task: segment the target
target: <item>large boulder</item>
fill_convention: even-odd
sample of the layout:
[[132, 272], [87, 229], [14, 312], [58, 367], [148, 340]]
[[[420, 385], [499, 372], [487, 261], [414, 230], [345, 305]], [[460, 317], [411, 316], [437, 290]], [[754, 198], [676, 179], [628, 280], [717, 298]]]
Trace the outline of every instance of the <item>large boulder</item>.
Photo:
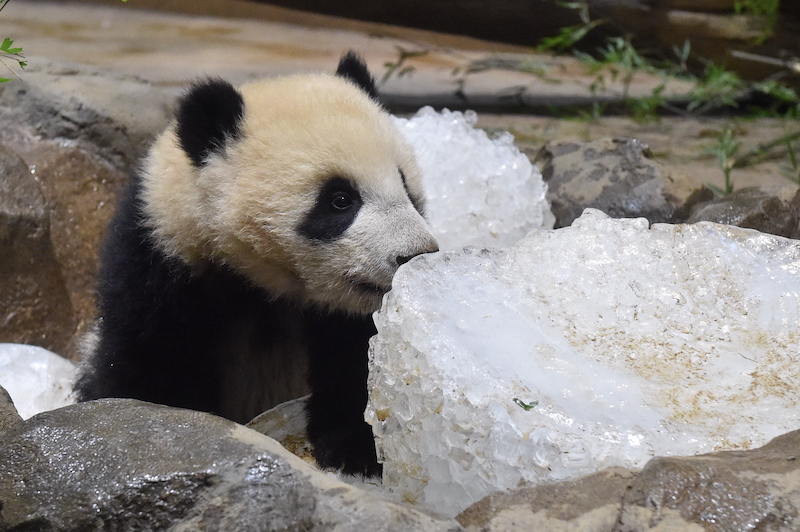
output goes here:
[[[520, 532], [525, 531], [548, 532], [612, 532], [620, 514], [621, 504], [626, 491], [635, 480], [637, 471], [616, 467], [577, 479], [556, 483], [518, 488], [494, 493], [473, 504], [455, 518], [470, 532]], [[638, 528], [626, 532], [638, 532]]]
[[4, 250], [12, 250], [0, 258], [0, 314], [8, 317], [0, 330], [0, 341], [35, 344], [72, 358], [79, 357], [79, 339], [94, 317], [94, 291], [99, 244], [127, 176], [154, 136], [167, 122], [168, 110], [173, 94], [136, 78], [120, 75], [86, 66], [37, 59], [26, 69], [24, 79], [0, 85], [0, 238]]
[[110, 399], [70, 406], [41, 414], [11, 427], [0, 440], [0, 530], [255, 530], [276, 531], [299, 530], [454, 532], [462, 529], [455, 521], [437, 518], [417, 510], [391, 503], [342, 483], [316, 470], [289, 453], [273, 440], [240, 425], [209, 414], [159, 406], [127, 399]]
[[762, 232], [795, 239], [800, 238], [800, 191], [795, 184], [781, 187], [749, 187], [737, 190], [729, 194], [713, 198], [694, 205], [686, 223], [693, 223], [707, 221], [758, 230]]
[[587, 142], [550, 142], [543, 146], [533, 158], [534, 163], [538, 164], [548, 187], [548, 194], [556, 220], [555, 228], [567, 227], [587, 208], [598, 209], [615, 218], [627, 218], [644, 217], [651, 223], [672, 222], [683, 205], [701, 186], [688, 177], [675, 172], [651, 159], [649, 147], [638, 140], [627, 138], [605, 138]]
[[768, 530], [778, 532], [788, 532], [797, 530], [800, 517], [800, 464], [797, 459], [800, 448], [800, 431], [794, 431], [774, 439], [761, 448], [742, 452], [721, 452], [692, 457], [659, 457], [650, 461], [625, 493], [618, 529], [627, 531], [652, 530], [670, 523], [684, 530], [698, 529], [713, 532], [722, 532], [730, 530]]
[[489, 495], [460, 514], [456, 519], [470, 532], [512, 532], [534, 530], [538, 532], [620, 532], [675, 531], [718, 532], [762, 529], [777, 532], [795, 531], [800, 517], [800, 482], [797, 455], [800, 448], [800, 431], [794, 431], [778, 437], [759, 449], [713, 453], [692, 457], [653, 458], [641, 472], [618, 468], [611, 468], [576, 480], [510, 490]]
[[3, 316], [1, 341], [33, 343], [52, 349], [63, 348], [68, 342], [76, 326], [75, 315], [66, 286], [63, 269], [57, 258], [52, 244], [49, 207], [41, 186], [25, 162], [18, 156], [0, 144], [0, 257], [0, 316]]

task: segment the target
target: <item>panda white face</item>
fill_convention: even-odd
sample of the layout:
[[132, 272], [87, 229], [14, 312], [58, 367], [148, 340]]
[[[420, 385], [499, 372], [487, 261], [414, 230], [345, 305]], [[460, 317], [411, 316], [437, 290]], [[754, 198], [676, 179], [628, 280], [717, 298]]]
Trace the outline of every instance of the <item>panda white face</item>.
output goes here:
[[218, 80], [196, 86], [182, 102], [177, 123], [158, 140], [144, 166], [145, 210], [157, 242], [166, 252], [194, 265], [209, 261], [228, 265], [274, 295], [361, 314], [377, 310], [398, 266], [419, 254], [439, 249], [422, 215], [424, 207], [419, 171], [412, 151], [386, 114], [362, 89], [340, 76], [300, 75], [252, 83], [237, 90]]
[[[298, 263], [312, 299], [339, 308], [370, 312], [380, 307], [382, 297], [391, 287], [391, 280], [397, 268], [418, 254], [438, 250], [435, 241], [405, 188], [389, 191], [360, 185], [358, 180], [336, 176], [328, 178], [321, 186], [313, 207], [306, 214], [297, 231], [304, 241], [298, 245], [302, 255]], [[404, 182], [404, 173], [399, 168], [392, 171], [387, 169], [387, 181]]]

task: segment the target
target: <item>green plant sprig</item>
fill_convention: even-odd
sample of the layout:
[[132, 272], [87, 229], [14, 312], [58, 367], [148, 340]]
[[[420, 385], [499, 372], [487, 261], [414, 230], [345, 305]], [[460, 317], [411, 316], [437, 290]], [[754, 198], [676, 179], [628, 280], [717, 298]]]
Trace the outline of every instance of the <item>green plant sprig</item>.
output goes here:
[[[0, 46], [0, 63], [9, 71], [13, 74], [16, 79], [20, 79], [16, 73], [6, 62], [6, 60], [15, 61], [22, 70], [27, 66], [27, 61], [24, 60], [23, 51], [21, 47], [13, 47], [13, 40], [6, 37]], [[0, 83], [11, 81], [14, 78], [4, 78], [0, 77]], [[9, 0], [6, 1], [0, 8], [1, 10]]]
[[707, 182], [706, 186], [719, 195], [727, 195], [733, 192], [734, 188], [733, 182], [731, 178], [731, 173], [734, 167], [735, 155], [740, 147], [741, 143], [736, 140], [735, 134], [730, 126], [726, 124], [721, 133], [716, 136], [717, 143], [707, 149], [716, 156], [719, 168], [722, 170], [724, 177], [724, 188], [720, 188]]
[[758, 145], [755, 149], [751, 150], [737, 158], [733, 160], [733, 168], [740, 168], [754, 165], [758, 163], [773, 157], [770, 153], [773, 149], [783, 145], [788, 145], [791, 152], [791, 143], [796, 140], [800, 139], [800, 130], [780, 136], [770, 141]]

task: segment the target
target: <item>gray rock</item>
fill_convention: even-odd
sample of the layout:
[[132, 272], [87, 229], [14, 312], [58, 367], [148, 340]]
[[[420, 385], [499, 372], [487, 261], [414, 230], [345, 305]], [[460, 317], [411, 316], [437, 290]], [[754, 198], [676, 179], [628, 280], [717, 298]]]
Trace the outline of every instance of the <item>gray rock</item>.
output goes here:
[[20, 128], [31, 127], [37, 135], [47, 139], [70, 139], [129, 169], [144, 154], [154, 135], [166, 126], [175, 97], [175, 91], [156, 87], [141, 79], [86, 65], [31, 57], [23, 79], [0, 85], [0, 122], [15, 133]]
[[41, 414], [9, 429], [0, 441], [0, 530], [16, 529], [23, 530], [282, 530], [403, 531], [461, 531], [456, 521], [439, 519], [414, 509], [390, 503], [339, 482], [305, 464], [269, 438], [247, 428], [209, 414], [154, 405], [127, 399], [107, 399], [68, 407]]
[[0, 438], [2, 434], [17, 424], [23, 421], [21, 417], [17, 411], [11, 398], [7, 391], [0, 385]]
[[647, 464], [625, 495], [619, 523], [615, 529], [621, 532], [652, 530], [668, 530], [667, 526], [684, 526], [680, 530], [715, 532], [746, 530], [797, 531], [800, 520], [800, 431], [794, 431], [774, 439], [763, 447], [749, 451], [721, 452], [692, 457], [655, 458]]
[[612, 530], [620, 512], [620, 504], [626, 489], [637, 473], [624, 468], [611, 468], [579, 479], [554, 484], [523, 488], [492, 494], [464, 510], [456, 519], [470, 532], [501, 532], [524, 531], [551, 532], [608, 532]]
[[737, 190], [728, 195], [717, 197], [694, 206], [686, 222], [691, 223], [702, 221], [708, 221], [741, 227], [755, 229], [761, 232], [792, 238], [800, 238], [800, 191], [794, 184], [781, 187], [749, 187]]
[[670, 171], [658, 163], [649, 159], [650, 153], [646, 145], [634, 139], [622, 138], [605, 138], [586, 143], [578, 142], [552, 142], [542, 147], [533, 160], [540, 168], [549, 188], [548, 194], [556, 220], [555, 228], [568, 226], [587, 208], [596, 208], [615, 218], [645, 217], [652, 223], [673, 221], [676, 213], [693, 191], [702, 188], [688, 178]]
[[539, 532], [716, 532], [750, 530], [768, 530], [774, 532], [797, 531], [800, 514], [800, 431], [794, 431], [774, 439], [763, 447], [748, 451], [728, 451], [689, 457], [653, 458], [640, 473], [620, 468], [612, 468], [576, 480], [493, 494], [474, 504], [456, 518], [470, 532], [505, 532], [535, 530]]

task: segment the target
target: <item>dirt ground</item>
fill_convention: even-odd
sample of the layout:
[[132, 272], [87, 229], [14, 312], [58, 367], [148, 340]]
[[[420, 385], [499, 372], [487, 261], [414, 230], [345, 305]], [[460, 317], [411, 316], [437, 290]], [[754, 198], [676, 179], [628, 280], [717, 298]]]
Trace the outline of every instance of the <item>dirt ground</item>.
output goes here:
[[[519, 148], [529, 154], [534, 154], [544, 142], [564, 140], [588, 141], [596, 138], [621, 136], [639, 139], [650, 147], [653, 158], [702, 183], [709, 183], [719, 187], [724, 186], [724, 177], [715, 154], [710, 151], [717, 143], [716, 137], [727, 124], [731, 124], [741, 145], [737, 154], [742, 155], [756, 149], [759, 145], [800, 129], [800, 123], [791, 120], [771, 118], [743, 119], [662, 117], [659, 121], [643, 123], [624, 117], [604, 117], [596, 119], [569, 119], [524, 115], [479, 115], [479, 126], [508, 130], [514, 134]], [[769, 151], [773, 155], [759, 164], [734, 169], [730, 175], [736, 189], [751, 186], [770, 186], [797, 185], [789, 180], [790, 163], [784, 146]]]

